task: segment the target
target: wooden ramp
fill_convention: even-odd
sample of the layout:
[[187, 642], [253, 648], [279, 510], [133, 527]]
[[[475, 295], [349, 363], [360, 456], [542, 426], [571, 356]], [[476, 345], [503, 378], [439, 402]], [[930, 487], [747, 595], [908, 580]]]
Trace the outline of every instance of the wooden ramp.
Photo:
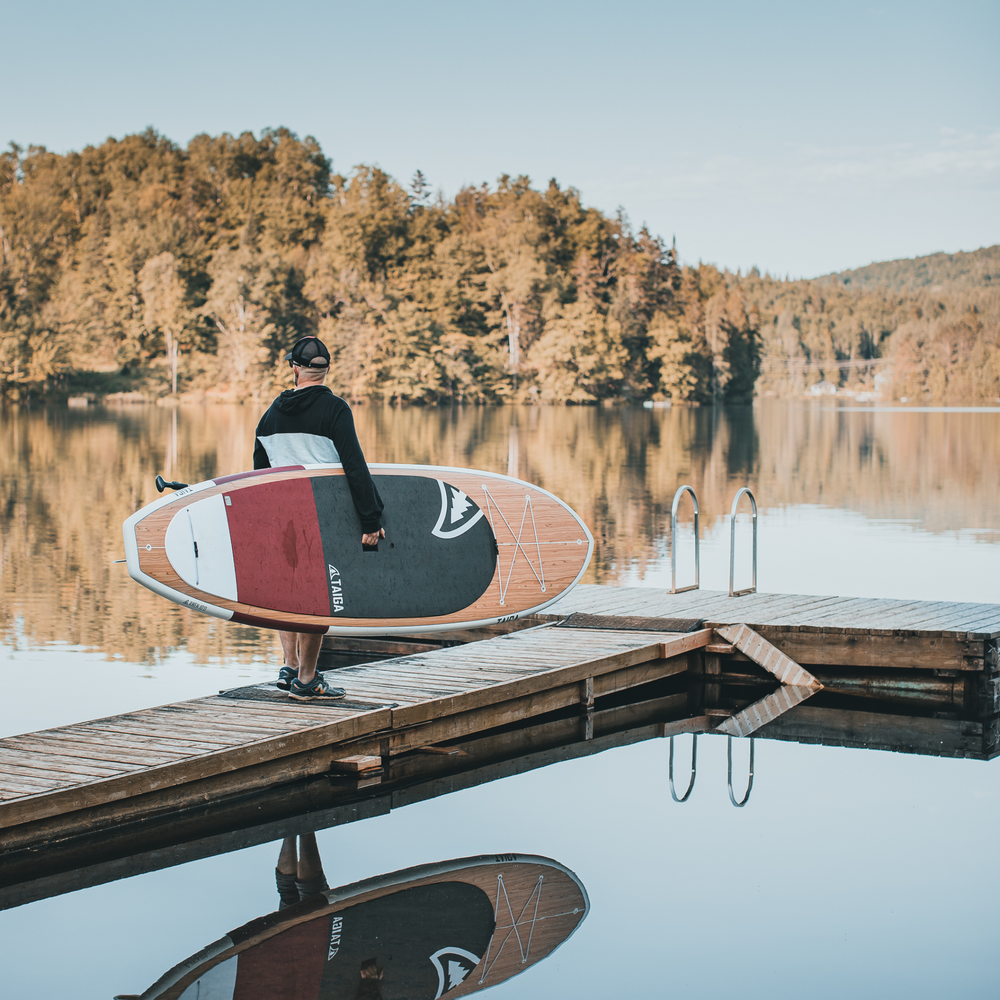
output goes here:
[[155, 812], [209, 800], [215, 794], [252, 790], [337, 768], [346, 758], [373, 755], [384, 760], [399, 754], [506, 725], [572, 705], [592, 705], [595, 698], [688, 670], [688, 654], [711, 641], [711, 629], [688, 634], [556, 629], [541, 627], [465, 646], [442, 649], [339, 670], [335, 678], [349, 693], [349, 700], [325, 705], [292, 702], [282, 693], [265, 685], [0, 740], [0, 822], [5, 850], [19, 843], [55, 838], [88, 827], [96, 829]]

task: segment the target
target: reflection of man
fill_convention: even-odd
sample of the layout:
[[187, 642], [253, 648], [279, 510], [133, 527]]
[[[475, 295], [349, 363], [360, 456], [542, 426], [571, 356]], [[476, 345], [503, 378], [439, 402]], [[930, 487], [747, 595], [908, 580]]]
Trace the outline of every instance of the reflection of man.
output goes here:
[[[295, 388], [286, 390], [277, 397], [257, 425], [253, 468], [260, 469], [293, 465], [341, 463], [361, 522], [362, 545], [374, 545], [386, 535], [381, 526], [382, 502], [371, 476], [358, 441], [350, 406], [323, 384], [329, 371], [330, 355], [324, 344], [314, 336], [298, 340], [286, 357], [292, 370]], [[323, 635], [279, 631], [285, 662], [279, 673], [278, 687], [289, 691], [290, 697], [297, 700], [331, 699], [345, 697], [346, 691], [332, 686], [315, 670]]]
[[371, 958], [362, 963], [360, 972], [361, 982], [355, 995], [355, 1000], [381, 1000], [381, 981], [383, 977], [383, 970], [379, 969], [376, 958]]
[[279, 896], [279, 910], [302, 901], [314, 899], [329, 887], [324, 874], [314, 832], [298, 837], [298, 854], [296, 850], [296, 837], [287, 837], [283, 840], [275, 872], [276, 884]]
[[[279, 911], [297, 903], [323, 898], [324, 890], [329, 888], [324, 873], [314, 832], [298, 836], [298, 850], [296, 850], [296, 836], [283, 838], [275, 872], [276, 885], [279, 895]], [[360, 963], [360, 980], [353, 1000], [381, 1000], [381, 981], [384, 975], [375, 956]]]

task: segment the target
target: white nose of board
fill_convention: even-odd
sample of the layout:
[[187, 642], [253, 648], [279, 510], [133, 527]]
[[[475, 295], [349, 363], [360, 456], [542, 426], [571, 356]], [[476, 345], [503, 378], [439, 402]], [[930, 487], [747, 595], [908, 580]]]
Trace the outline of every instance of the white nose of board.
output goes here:
[[185, 583], [211, 595], [237, 601], [237, 584], [232, 545], [224, 496], [218, 494], [186, 506], [173, 517], [166, 531], [164, 543], [167, 557], [172, 567]]

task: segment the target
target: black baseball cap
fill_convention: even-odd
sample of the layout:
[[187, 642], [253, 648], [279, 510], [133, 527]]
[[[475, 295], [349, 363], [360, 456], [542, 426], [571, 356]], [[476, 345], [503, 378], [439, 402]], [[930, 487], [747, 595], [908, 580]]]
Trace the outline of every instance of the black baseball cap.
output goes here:
[[286, 355], [285, 360], [302, 367], [325, 368], [330, 365], [330, 354], [325, 345], [316, 336], [309, 336], [301, 339], [294, 344], [290, 352]]

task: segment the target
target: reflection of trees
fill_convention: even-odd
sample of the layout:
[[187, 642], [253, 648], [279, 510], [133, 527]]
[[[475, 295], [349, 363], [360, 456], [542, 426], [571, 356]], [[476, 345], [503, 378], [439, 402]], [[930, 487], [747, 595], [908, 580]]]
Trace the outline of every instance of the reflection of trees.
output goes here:
[[[578, 511], [594, 532], [597, 548], [587, 581], [614, 584], [631, 568], [642, 574], [668, 533], [670, 502], [677, 486], [687, 481], [697, 489], [705, 526], [727, 514], [736, 487], [751, 484], [764, 510], [798, 502], [850, 507], [870, 517], [908, 519], [932, 531], [968, 529], [999, 532], [1000, 444], [995, 414], [838, 411], [826, 405], [767, 403], [754, 408], [645, 410], [635, 408], [489, 407], [410, 408], [360, 407], [355, 410], [359, 434], [370, 461], [451, 465], [519, 475], [557, 494]], [[271, 635], [192, 614], [137, 586], [113, 559], [122, 557], [121, 522], [156, 496], [152, 478], [165, 467], [173, 414], [162, 408], [91, 412], [7, 410], [0, 421], [0, 630], [10, 638], [18, 623], [31, 642], [61, 641], [92, 647], [135, 662], [154, 661], [164, 650], [184, 644], [201, 663], [213, 658], [238, 659], [276, 648]], [[249, 468], [256, 407], [216, 406], [178, 411], [176, 476], [192, 482]]]
[[[171, 443], [171, 412], [147, 407], [96, 415], [57, 411], [33, 413], [6, 411], [0, 423], [0, 632], [10, 639], [17, 628], [32, 642], [58, 641], [100, 649], [133, 662], [153, 662], [166, 650], [185, 644], [198, 661], [249, 659], [251, 642], [262, 642], [260, 653], [273, 648], [266, 632], [201, 619], [132, 583], [124, 566], [111, 563], [122, 556], [121, 522], [133, 511], [157, 497], [152, 479], [163, 466]], [[220, 407], [205, 420], [201, 411], [179, 413], [177, 471], [194, 481], [214, 475], [217, 469], [235, 470], [247, 467], [255, 415], [248, 407]]]

